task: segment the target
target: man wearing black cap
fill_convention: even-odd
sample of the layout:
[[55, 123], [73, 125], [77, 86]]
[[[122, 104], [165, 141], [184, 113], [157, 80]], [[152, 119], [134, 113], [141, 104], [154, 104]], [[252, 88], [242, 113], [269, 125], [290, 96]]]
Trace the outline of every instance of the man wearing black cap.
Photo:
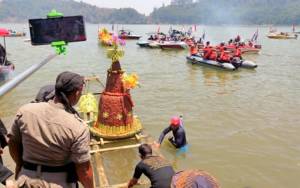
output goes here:
[[10, 133], [9, 149], [12, 157], [16, 163], [16, 174], [18, 178], [17, 182], [19, 186], [32, 187], [75, 187], [77, 182], [75, 178], [70, 179], [70, 175], [75, 176], [70, 171], [76, 172], [75, 175], [85, 188], [93, 188], [93, 174], [90, 162], [89, 147], [90, 134], [86, 124], [79, 118], [77, 113], [73, 106], [77, 104], [82, 92], [84, 84], [84, 78], [76, 73], [68, 72], [63, 72], [57, 76], [55, 87], [55, 94], [54, 99], [47, 102], [32, 103], [22, 106], [18, 111]]

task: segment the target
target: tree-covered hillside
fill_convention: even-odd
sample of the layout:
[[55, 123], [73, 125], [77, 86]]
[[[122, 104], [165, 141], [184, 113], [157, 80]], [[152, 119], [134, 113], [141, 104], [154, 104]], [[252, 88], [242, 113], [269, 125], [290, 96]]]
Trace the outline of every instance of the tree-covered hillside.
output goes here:
[[45, 17], [50, 10], [55, 9], [60, 12], [64, 13], [65, 16], [76, 15], [83, 15], [87, 22], [94, 23], [124, 23], [122, 24], [130, 23], [137, 24], [146, 22], [146, 17], [140, 14], [134, 9], [129, 8], [121, 9], [116, 9], [100, 8], [84, 3], [80, 2], [76, 2], [72, 0], [4, 0], [0, 2], [0, 21], [25, 21], [30, 18], [34, 18]]
[[300, 0], [195, 0], [172, 0], [171, 5], [162, 7], [154, 10], [148, 17], [139, 13], [134, 9], [130, 8], [120, 9], [115, 9], [101, 8], [84, 3], [71, 0], [2, 0], [0, 3], [0, 21], [25, 21], [29, 18], [45, 17], [45, 14], [53, 8], [67, 15], [76, 15], [80, 14], [84, 16], [87, 22], [94, 23], [109, 23], [132, 24], [142, 24], [146, 23], [153, 24], [159, 23], [174, 24], [300, 24]]
[[194, 24], [192, 23], [211, 24], [300, 24], [300, 0], [208, 0], [197, 0], [196, 2], [187, 4], [184, 0], [176, 0], [176, 4], [174, 0], [170, 6], [165, 6], [158, 9], [154, 10], [150, 16], [153, 23], [181, 23]]

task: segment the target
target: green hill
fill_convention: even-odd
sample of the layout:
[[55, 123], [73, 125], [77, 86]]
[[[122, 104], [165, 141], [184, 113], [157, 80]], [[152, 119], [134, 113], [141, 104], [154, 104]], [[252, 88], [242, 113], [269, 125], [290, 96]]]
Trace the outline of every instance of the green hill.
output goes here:
[[72, 0], [4, 0], [0, 2], [0, 21], [19, 22], [28, 20], [30, 18], [34, 18], [45, 17], [50, 10], [55, 9], [60, 12], [64, 13], [65, 16], [76, 15], [80, 14], [84, 16], [87, 22], [92, 23], [119, 23], [124, 24], [128, 23], [137, 24], [146, 22], [146, 18], [144, 15], [140, 14], [134, 9], [129, 8], [119, 9], [99, 8], [95, 6], [80, 2], [76, 2]]
[[148, 17], [139, 13], [134, 9], [130, 8], [120, 9], [101, 8], [84, 3], [71, 0], [0, 0], [0, 21], [25, 21], [29, 18], [45, 17], [46, 12], [47, 14], [52, 8], [64, 13], [64, 15], [76, 15], [80, 14], [84, 16], [87, 22], [94, 23], [109, 23], [132, 24], [156, 23], [175, 24], [286, 24], [300, 24], [300, 0], [195, 0], [172, 0], [170, 6], [164, 6], [154, 10]]
[[209, 0], [211, 1], [203, 0], [198, 0], [195, 2], [186, 3], [186, 0], [173, 0], [170, 6], [165, 6], [158, 9], [154, 10], [150, 16], [153, 23], [163, 23], [180, 24], [184, 23], [189, 24], [197, 23], [206, 24], [300, 24], [300, 0]]

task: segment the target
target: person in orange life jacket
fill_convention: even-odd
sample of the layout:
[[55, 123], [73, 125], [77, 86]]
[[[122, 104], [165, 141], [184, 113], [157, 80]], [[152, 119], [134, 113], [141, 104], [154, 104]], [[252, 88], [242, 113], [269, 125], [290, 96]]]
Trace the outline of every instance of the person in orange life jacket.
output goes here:
[[242, 59], [241, 52], [241, 50], [239, 46], [237, 45], [235, 50], [234, 57], [236, 57], [240, 59]]
[[211, 52], [208, 58], [209, 60], [213, 60], [216, 61], [217, 59], [217, 53], [215, 49], [211, 49]]
[[192, 44], [190, 47], [190, 55], [193, 56], [198, 56], [198, 48], [196, 44]]
[[210, 42], [208, 41], [207, 40], [205, 48], [203, 50], [203, 57], [204, 59], [208, 59], [212, 51], [212, 47], [210, 46]]
[[224, 48], [221, 52], [219, 59], [220, 62], [224, 63], [225, 62], [229, 63], [230, 62], [232, 58], [226, 50], [228, 49], [225, 47]]

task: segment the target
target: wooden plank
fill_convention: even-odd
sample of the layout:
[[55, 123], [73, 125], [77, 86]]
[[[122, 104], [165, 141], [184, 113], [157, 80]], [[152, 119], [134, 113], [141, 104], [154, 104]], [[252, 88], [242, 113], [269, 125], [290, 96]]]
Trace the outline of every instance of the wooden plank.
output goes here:
[[140, 144], [126, 145], [127, 146], [112, 147], [100, 149], [98, 149], [90, 151], [90, 155], [91, 154], [102, 152], [112, 151], [121, 150], [133, 148], [139, 147], [141, 144], [139, 143]]

